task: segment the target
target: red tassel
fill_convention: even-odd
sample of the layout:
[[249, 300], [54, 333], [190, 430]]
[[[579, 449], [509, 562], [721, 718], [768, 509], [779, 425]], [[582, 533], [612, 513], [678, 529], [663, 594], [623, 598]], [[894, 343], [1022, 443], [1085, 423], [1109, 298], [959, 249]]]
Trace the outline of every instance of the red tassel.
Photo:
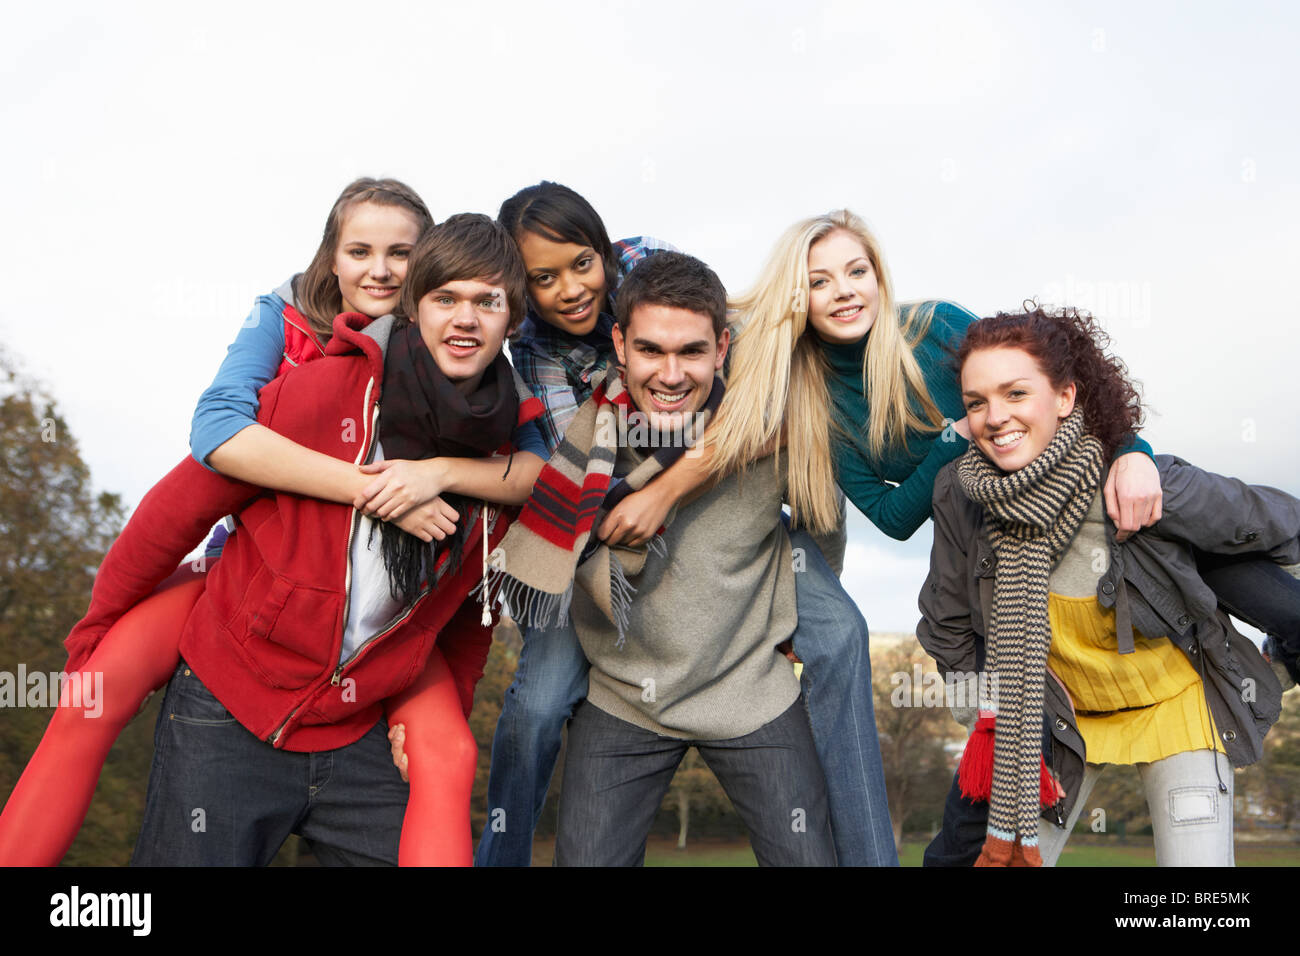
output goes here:
[[958, 770], [958, 781], [962, 795], [975, 802], [986, 802], [990, 799], [994, 757], [994, 716], [981, 712], [963, 753]]
[[1053, 807], [1061, 798], [1066, 797], [1066, 793], [1050, 770], [1046, 766], [1045, 762], [1040, 757], [1040, 802], [1043, 807]]
[[[981, 712], [963, 753], [958, 770], [958, 783], [963, 796], [975, 802], [986, 802], [990, 800], [994, 758], [994, 737], [995, 717], [987, 712]], [[1066, 793], [1047, 767], [1044, 759], [1040, 755], [1040, 804], [1045, 807], [1054, 806]]]

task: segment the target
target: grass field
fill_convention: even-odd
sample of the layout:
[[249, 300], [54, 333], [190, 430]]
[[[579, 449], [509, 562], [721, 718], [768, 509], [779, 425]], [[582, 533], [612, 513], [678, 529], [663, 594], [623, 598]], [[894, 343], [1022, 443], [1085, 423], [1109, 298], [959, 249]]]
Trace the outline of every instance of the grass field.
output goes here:
[[[758, 865], [748, 842], [694, 841], [683, 852], [676, 849], [675, 840], [652, 840], [647, 844], [646, 866], [733, 866], [752, 867]], [[1094, 845], [1082, 839], [1067, 846], [1058, 865], [1080, 867], [1133, 867], [1154, 866], [1154, 855], [1150, 838], [1131, 838], [1125, 846]], [[1300, 845], [1265, 845], [1239, 842], [1236, 848], [1237, 866], [1300, 866]], [[920, 867], [925, 845], [924, 841], [905, 841], [899, 858], [903, 866]], [[534, 866], [550, 866], [553, 856], [553, 842], [538, 839], [534, 846]]]

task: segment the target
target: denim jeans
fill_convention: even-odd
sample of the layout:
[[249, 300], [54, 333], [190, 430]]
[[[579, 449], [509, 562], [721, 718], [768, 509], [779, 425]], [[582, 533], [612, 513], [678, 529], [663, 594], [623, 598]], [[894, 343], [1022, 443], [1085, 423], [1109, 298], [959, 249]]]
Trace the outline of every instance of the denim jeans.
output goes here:
[[1196, 552], [1198, 573], [1214, 592], [1219, 602], [1229, 613], [1269, 635], [1272, 640], [1272, 655], [1284, 664], [1293, 679], [1300, 683], [1300, 668], [1296, 665], [1300, 652], [1300, 581], [1274, 562], [1256, 554], [1231, 556], [1213, 555]]
[[[1136, 765], [1144, 788], [1152, 823], [1157, 866], [1213, 866], [1230, 867], [1234, 865], [1233, 824], [1233, 772], [1226, 755], [1206, 749], [1179, 753], [1160, 760]], [[1087, 764], [1076, 804], [1063, 829], [1040, 819], [1039, 843], [1044, 866], [1054, 866], [1106, 765]]]
[[279, 750], [246, 731], [181, 660], [168, 685], [155, 731], [155, 754], [149, 780], [144, 820], [132, 860], [132, 866], [248, 866], [268, 864], [291, 833], [301, 834], [323, 865], [395, 865], [409, 790], [392, 763], [385, 723], [379, 722], [360, 740], [336, 750], [307, 753]]
[[542, 812], [561, 743], [562, 730], [580, 701], [586, 697], [588, 664], [570, 620], [550, 629], [526, 628], [514, 678], [505, 695], [493, 739], [487, 797], [488, 823], [480, 838], [475, 857], [475, 866], [527, 866], [531, 865], [533, 833]]
[[[830, 799], [832, 828], [840, 866], [898, 866], [874, 714], [866, 622], [808, 534], [793, 530], [790, 535], [797, 570], [795, 577], [799, 622], [792, 643], [803, 664], [802, 685], [818, 754], [825, 772]], [[543, 807], [560, 744], [561, 729], [586, 691], [588, 666], [570, 622], [549, 630], [526, 629], [515, 678], [506, 695], [494, 737], [488, 791], [489, 820], [476, 851], [475, 865], [528, 866], [531, 861], [533, 832]], [[504, 811], [500, 830], [492, 822], [497, 810]]]
[[580, 704], [569, 731], [556, 852], [556, 866], [637, 866], [643, 864], [647, 835], [677, 768], [692, 744], [718, 779], [747, 828], [760, 866], [830, 866], [836, 863], [829, 822], [827, 796], [805, 709], [798, 699], [783, 714], [748, 735], [724, 740], [685, 740], [661, 736], [605, 713], [588, 702]]
[[796, 654], [803, 662], [801, 684], [829, 794], [832, 830], [840, 866], [898, 866], [874, 711], [867, 624], [807, 531], [795, 530], [789, 533], [795, 560], [798, 624], [792, 640]]

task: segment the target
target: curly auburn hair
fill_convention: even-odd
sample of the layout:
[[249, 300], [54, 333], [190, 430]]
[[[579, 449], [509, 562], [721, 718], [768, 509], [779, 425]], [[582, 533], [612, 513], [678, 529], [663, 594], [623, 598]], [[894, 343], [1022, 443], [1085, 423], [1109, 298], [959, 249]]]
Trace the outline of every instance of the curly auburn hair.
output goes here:
[[1077, 390], [1076, 402], [1082, 406], [1086, 430], [1102, 443], [1108, 461], [1137, 435], [1145, 415], [1137, 385], [1129, 379], [1127, 368], [1120, 358], [1106, 352], [1111, 339], [1090, 314], [1071, 307], [1048, 313], [1031, 300], [1023, 313], [1003, 313], [971, 323], [959, 348], [956, 363], [959, 373], [971, 352], [996, 348], [1019, 348], [1032, 356], [1055, 388], [1060, 389], [1073, 382]]

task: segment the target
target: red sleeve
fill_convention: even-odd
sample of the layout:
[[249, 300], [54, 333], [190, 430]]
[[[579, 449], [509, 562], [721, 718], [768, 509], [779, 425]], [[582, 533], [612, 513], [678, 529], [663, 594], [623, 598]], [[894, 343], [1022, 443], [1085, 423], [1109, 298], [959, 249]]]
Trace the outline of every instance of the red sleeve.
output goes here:
[[211, 526], [224, 516], [238, 511], [245, 502], [260, 492], [259, 488], [213, 473], [188, 456], [147, 493], [108, 552], [97, 573], [87, 614], [73, 629], [64, 643], [70, 655], [65, 669], [70, 672], [82, 668], [106, 631], [129, 609], [153, 592], [195, 546], [202, 543]]

